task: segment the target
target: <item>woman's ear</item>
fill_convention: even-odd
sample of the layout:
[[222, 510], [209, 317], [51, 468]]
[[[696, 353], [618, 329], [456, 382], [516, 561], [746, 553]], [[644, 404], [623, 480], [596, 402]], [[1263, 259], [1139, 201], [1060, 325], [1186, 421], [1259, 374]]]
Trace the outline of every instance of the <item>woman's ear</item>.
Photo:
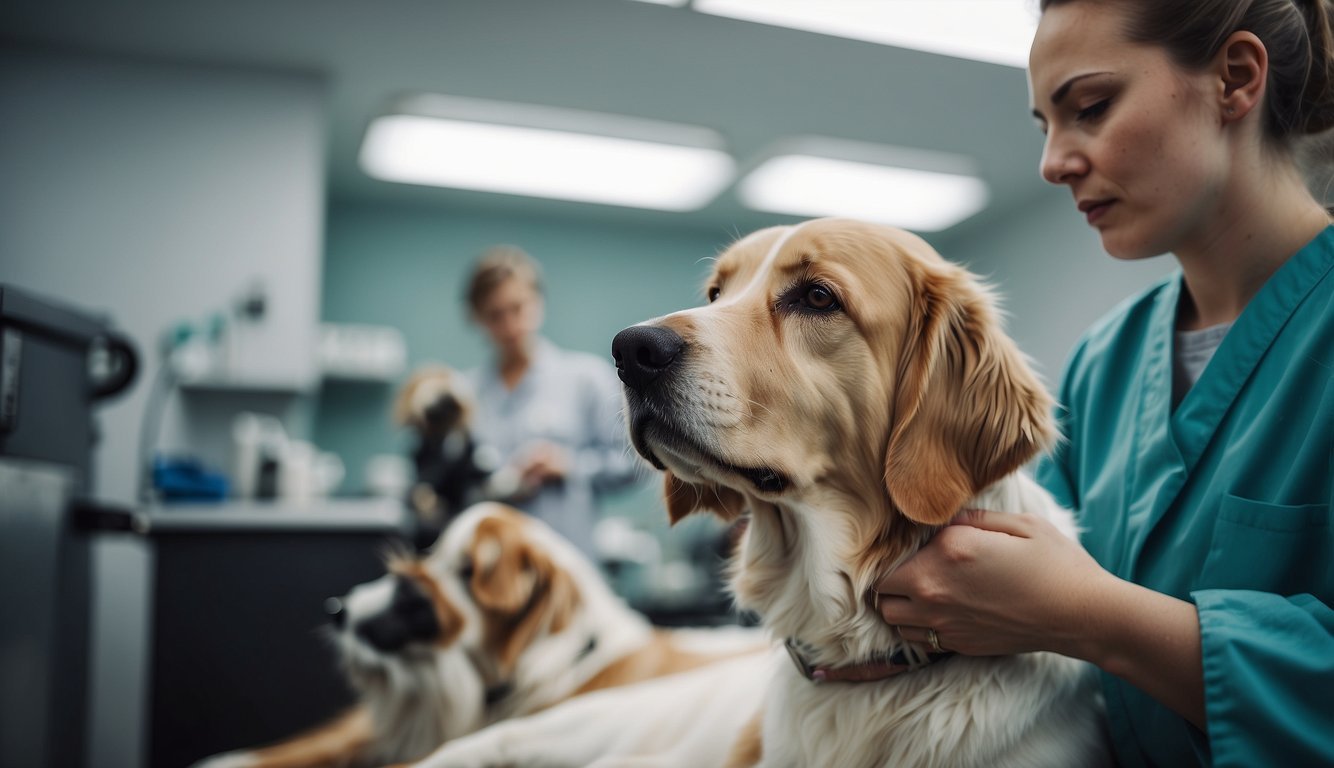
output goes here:
[[1267, 48], [1253, 32], [1239, 30], [1228, 37], [1216, 56], [1215, 67], [1220, 83], [1220, 102], [1223, 122], [1229, 122], [1239, 120], [1261, 104], [1265, 91], [1268, 69]]

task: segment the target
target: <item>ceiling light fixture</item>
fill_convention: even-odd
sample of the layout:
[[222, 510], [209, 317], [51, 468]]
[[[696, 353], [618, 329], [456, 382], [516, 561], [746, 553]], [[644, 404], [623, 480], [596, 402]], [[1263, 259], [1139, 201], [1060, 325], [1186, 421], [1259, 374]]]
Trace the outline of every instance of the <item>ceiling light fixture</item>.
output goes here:
[[962, 156], [829, 139], [808, 137], [787, 143], [776, 149], [738, 184], [737, 193], [743, 204], [753, 209], [797, 216], [845, 216], [886, 223], [922, 233], [944, 230], [976, 214], [986, 206], [990, 194], [984, 182], [971, 173], [971, 161]]
[[434, 95], [414, 97], [372, 123], [361, 146], [360, 163], [369, 176], [389, 181], [670, 211], [691, 211], [707, 205], [733, 179], [735, 162], [723, 149], [722, 137], [707, 129], [613, 115]]
[[1036, 0], [825, 0], [695, 0], [690, 7], [699, 12], [963, 58], [1024, 68], [1037, 25]]

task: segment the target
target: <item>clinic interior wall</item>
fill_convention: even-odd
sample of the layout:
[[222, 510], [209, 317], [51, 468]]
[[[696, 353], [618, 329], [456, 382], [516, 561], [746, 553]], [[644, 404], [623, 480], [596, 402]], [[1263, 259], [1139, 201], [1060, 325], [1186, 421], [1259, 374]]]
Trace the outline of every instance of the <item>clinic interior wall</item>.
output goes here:
[[[625, 326], [701, 302], [701, 284], [710, 269], [710, 260], [735, 239], [735, 233], [722, 227], [682, 228], [603, 223], [595, 219], [521, 215], [502, 211], [481, 211], [355, 200], [334, 200], [329, 204], [322, 292], [323, 320], [336, 323], [363, 323], [391, 326], [403, 332], [408, 351], [408, 370], [433, 361], [468, 370], [490, 359], [482, 333], [468, 322], [463, 297], [468, 272], [474, 260], [489, 246], [504, 243], [521, 247], [543, 264], [546, 307], [543, 335], [562, 347], [591, 353], [610, 361], [610, 339]], [[386, 383], [324, 380], [315, 413], [313, 439], [322, 449], [337, 452], [348, 466], [343, 490], [354, 493], [364, 487], [366, 459], [378, 453], [406, 454], [411, 436], [390, 422], [391, 400], [401, 379]], [[653, 516], [660, 507], [653, 475], [646, 471], [642, 486], [611, 500], [609, 512]]]
[[1170, 255], [1135, 261], [1115, 260], [1104, 251], [1096, 231], [1087, 225], [1064, 188], [1053, 188], [1014, 211], [972, 227], [965, 226], [934, 243], [944, 256], [969, 268], [995, 288], [1005, 314], [1005, 327], [1054, 393], [1070, 352], [1084, 331], [1120, 303], [1177, 268]]
[[165, 400], [156, 446], [168, 452], [190, 451], [219, 469], [227, 469], [230, 415], [240, 408], [294, 413], [302, 391], [313, 388], [325, 201], [323, 82], [312, 76], [17, 47], [0, 51], [0, 280], [103, 317], [135, 342], [141, 359], [140, 376], [129, 392], [97, 408], [101, 439], [95, 454], [93, 494], [121, 503], [136, 501], [140, 430], [163, 360], [158, 341], [181, 321], [202, 325], [213, 313], [227, 314], [240, 293], [261, 284], [267, 295], [267, 311], [246, 348], [244, 377], [229, 377], [229, 386], [181, 391]]
[[[292, 382], [314, 374], [313, 357], [292, 352], [312, 349], [317, 327], [324, 206], [324, 89], [320, 79], [300, 74], [193, 66], [44, 49], [0, 48], [0, 280], [110, 319], [115, 328], [135, 339], [142, 357], [141, 377], [130, 391], [99, 408], [92, 496], [111, 503], [134, 503], [140, 427], [160, 358], [155, 341], [173, 323], [227, 307], [239, 289], [261, 278], [271, 298], [256, 373]], [[93, 550], [93, 599], [88, 766], [132, 766], [145, 764], [143, 718], [146, 711], [151, 581], [151, 550], [136, 537], [97, 537]], [[172, 397], [162, 424], [163, 446], [225, 445], [230, 414], [236, 407], [299, 411], [295, 388], [279, 394], [242, 388]]]

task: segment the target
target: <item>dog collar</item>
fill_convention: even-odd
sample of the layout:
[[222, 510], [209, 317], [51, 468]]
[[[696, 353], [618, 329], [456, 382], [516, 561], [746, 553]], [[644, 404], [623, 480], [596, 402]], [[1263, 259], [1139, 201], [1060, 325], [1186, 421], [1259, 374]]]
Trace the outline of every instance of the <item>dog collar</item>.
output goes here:
[[916, 670], [954, 655], [953, 651], [927, 654], [926, 662], [913, 665], [903, 648], [890, 655], [878, 655], [864, 661], [839, 667], [822, 667], [811, 664], [803, 654], [802, 643], [795, 638], [786, 638], [784, 646], [798, 670], [805, 678], [814, 682], [872, 682], [882, 680], [907, 672]]
[[596, 636], [590, 636], [588, 643], [583, 647], [575, 659], [575, 663], [581, 661], [588, 656], [593, 653], [597, 646], [597, 640]]
[[513, 691], [514, 685], [508, 681], [486, 688], [484, 696], [484, 702], [486, 707], [492, 707], [508, 696]]

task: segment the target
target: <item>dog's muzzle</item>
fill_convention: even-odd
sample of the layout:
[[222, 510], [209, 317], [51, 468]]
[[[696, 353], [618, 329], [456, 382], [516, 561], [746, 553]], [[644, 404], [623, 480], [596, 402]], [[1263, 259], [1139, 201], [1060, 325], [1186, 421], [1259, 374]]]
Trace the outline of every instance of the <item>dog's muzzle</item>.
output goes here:
[[428, 429], [439, 432], [447, 432], [452, 430], [458, 423], [462, 414], [462, 410], [456, 398], [447, 394], [440, 397], [424, 409], [422, 417]]
[[[377, 613], [353, 621], [353, 631], [362, 640], [383, 653], [393, 653], [401, 650], [410, 643], [432, 641], [440, 636], [440, 627], [430, 598], [423, 589], [409, 578], [398, 576], [390, 603]], [[347, 616], [335, 616], [335, 621], [341, 625], [346, 623]]]
[[641, 391], [651, 385], [671, 369], [678, 360], [685, 345], [684, 340], [675, 332], [665, 327], [646, 325], [637, 325], [622, 330], [613, 338], [612, 351], [618, 374], [623, 383], [632, 390]]

